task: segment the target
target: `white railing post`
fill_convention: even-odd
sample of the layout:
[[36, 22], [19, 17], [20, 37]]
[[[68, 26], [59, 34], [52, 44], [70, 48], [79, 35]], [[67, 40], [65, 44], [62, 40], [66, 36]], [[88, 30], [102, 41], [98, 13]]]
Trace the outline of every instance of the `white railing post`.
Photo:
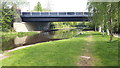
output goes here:
[[39, 13], [41, 17], [41, 12], [39, 12]]
[[83, 17], [84, 16], [84, 12], [82, 12]]
[[67, 12], [65, 12], [65, 16], [67, 16]]
[[57, 16], [59, 16], [59, 12], [57, 12]]
[[49, 17], [50, 16], [50, 12], [48, 12]]
[[75, 15], [78, 15], [76, 13], [75, 11]]

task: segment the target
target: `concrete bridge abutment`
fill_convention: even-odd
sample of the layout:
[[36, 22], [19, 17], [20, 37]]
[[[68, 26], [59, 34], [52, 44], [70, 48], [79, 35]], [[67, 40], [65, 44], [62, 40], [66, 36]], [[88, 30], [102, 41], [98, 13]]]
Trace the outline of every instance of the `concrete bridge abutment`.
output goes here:
[[15, 22], [14, 21], [13, 26], [16, 32], [26, 32], [37, 31], [48, 30], [50, 27], [50, 23], [48, 22]]

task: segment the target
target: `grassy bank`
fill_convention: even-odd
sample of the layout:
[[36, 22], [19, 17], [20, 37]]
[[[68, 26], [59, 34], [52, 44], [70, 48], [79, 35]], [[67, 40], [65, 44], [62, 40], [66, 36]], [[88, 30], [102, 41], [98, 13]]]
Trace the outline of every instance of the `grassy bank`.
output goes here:
[[21, 66], [72, 66], [76, 65], [77, 62], [80, 55], [81, 55], [83, 47], [84, 46], [81, 46], [85, 44], [85, 40], [84, 42], [83, 38], [75, 38], [66, 40], [54, 41], [45, 43], [37, 44], [33, 46], [26, 48], [22, 49], [9, 53], [9, 55], [12, 55], [10, 57], [3, 60], [3, 65], [8, 65], [8, 66], [10, 65], [17, 66], [21, 65], [19, 66], [23, 65]]
[[[77, 66], [79, 62], [80, 62], [83, 60], [79, 57], [84, 55], [87, 56], [93, 55], [92, 56], [91, 61], [94, 57], [95, 60], [99, 60], [100, 61], [90, 63], [90, 65], [105, 66], [114, 66], [118, 65], [118, 39], [116, 38], [114, 38], [113, 42], [109, 43], [108, 42], [109, 37], [108, 36], [104, 36], [104, 38], [100, 33], [96, 32], [84, 32], [84, 34], [79, 36], [75, 38], [68, 39], [56, 41], [47, 42], [43, 43], [36, 44], [36, 45], [21, 49], [11, 52], [7, 54], [5, 54], [9, 56], [9, 57], [2, 60], [4, 66]], [[90, 55], [84, 54], [86, 49], [90, 49], [89, 50]], [[90, 40], [89, 36], [91, 36], [92, 41], [87, 42]], [[88, 46], [91, 45], [93, 46]]]
[[117, 66], [118, 64], [118, 42], [119, 42], [118, 38], [113, 37], [115, 38], [113, 38], [113, 42], [108, 42], [109, 38], [109, 36], [102, 36], [98, 34], [92, 34], [94, 35], [93, 39], [94, 39], [95, 46], [93, 48], [93, 52], [94, 56], [95, 56], [100, 59], [101, 62], [97, 64], [100, 65], [107, 66], [105, 65], [110, 66]]

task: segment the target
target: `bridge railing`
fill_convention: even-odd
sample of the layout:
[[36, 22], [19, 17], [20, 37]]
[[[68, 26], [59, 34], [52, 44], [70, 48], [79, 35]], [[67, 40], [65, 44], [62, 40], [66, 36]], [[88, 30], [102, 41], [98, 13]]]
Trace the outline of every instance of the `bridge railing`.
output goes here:
[[[22, 12], [21, 15], [26, 16], [88, 16], [90, 14], [87, 12]], [[91, 12], [90, 15], [92, 15]]]

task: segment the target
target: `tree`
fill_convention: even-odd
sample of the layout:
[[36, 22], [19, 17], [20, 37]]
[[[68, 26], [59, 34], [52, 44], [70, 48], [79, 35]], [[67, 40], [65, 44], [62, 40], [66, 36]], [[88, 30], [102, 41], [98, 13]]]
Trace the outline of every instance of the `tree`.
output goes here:
[[11, 30], [12, 23], [13, 19], [13, 15], [14, 15], [13, 11], [9, 6], [8, 8], [7, 2], [0, 2], [1, 6], [1, 16], [0, 20], [1, 26], [0, 25], [1, 31], [7, 31]]
[[110, 39], [109, 40], [111, 43], [113, 36], [113, 32], [116, 31], [114, 30], [119, 31], [115, 29], [119, 28], [117, 27], [118, 25], [118, 2], [89, 2], [88, 4], [89, 12], [93, 12], [92, 22], [94, 22], [95, 26], [101, 26], [102, 28], [102, 30], [108, 30], [110, 34]]
[[35, 7], [34, 6], [34, 11], [42, 11], [42, 7], [39, 1]]
[[0, 3], [0, 13], [1, 11], [0, 16], [0, 25], [1, 23], [0, 27], [1, 31], [11, 31], [13, 24], [14, 21], [16, 17], [20, 17], [20, 16], [17, 12], [17, 7], [21, 5], [24, 5], [26, 3], [22, 0], [1, 0]]

